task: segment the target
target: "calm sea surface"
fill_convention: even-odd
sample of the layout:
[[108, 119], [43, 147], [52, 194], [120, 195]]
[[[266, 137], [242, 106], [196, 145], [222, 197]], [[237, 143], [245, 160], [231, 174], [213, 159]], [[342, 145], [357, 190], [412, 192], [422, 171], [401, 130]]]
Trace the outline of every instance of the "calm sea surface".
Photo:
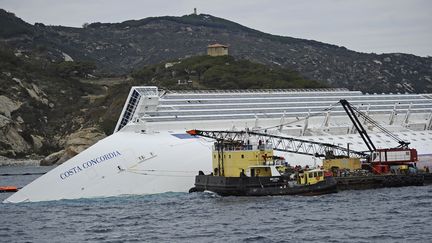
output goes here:
[[[293, 196], [261, 197], [221, 197], [208, 193], [168, 193], [153, 195], [114, 197], [94, 199], [64, 200], [38, 203], [0, 204], [0, 242], [128, 242], [132, 241], [141, 242], [419, 242], [432, 242], [432, 186], [354, 191], [344, 191], [337, 194], [311, 197]], [[0, 176], [0, 185], [11, 185], [22, 186], [33, 180], [38, 176]], [[9, 173], [42, 172], [50, 169], [45, 167], [0, 167], [0, 174]], [[0, 201], [4, 200], [11, 193], [0, 193]]]

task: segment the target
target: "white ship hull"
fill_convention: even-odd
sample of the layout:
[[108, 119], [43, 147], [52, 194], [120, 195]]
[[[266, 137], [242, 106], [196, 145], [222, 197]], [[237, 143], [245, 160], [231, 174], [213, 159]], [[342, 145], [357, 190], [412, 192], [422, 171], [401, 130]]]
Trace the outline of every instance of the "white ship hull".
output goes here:
[[[129, 132], [119, 132], [102, 140], [63, 164], [57, 167], [8, 198], [6, 202], [37, 201], [112, 196], [124, 194], [139, 194], [158, 193], [170, 191], [184, 191], [194, 183], [192, 179], [197, 172], [209, 166], [208, 159], [211, 155], [209, 147], [195, 141], [178, 139], [166, 132], [152, 135]], [[195, 155], [186, 151], [201, 151]], [[104, 160], [103, 155], [108, 155]], [[190, 156], [182, 156], [187, 153]], [[92, 163], [91, 160], [97, 161]]]
[[[344, 147], [349, 142], [352, 149], [362, 151], [366, 150], [360, 137], [351, 133], [351, 125], [347, 117], [341, 112], [334, 112], [333, 116], [325, 115], [315, 116], [305, 120], [299, 119], [309, 112], [307, 108], [297, 116], [289, 116], [289, 107], [281, 114], [271, 117], [268, 110], [253, 115], [261, 118], [246, 117], [234, 118], [240, 108], [230, 108], [234, 111], [224, 113], [222, 117], [200, 120], [207, 113], [202, 108], [196, 111], [197, 117], [189, 108], [187, 115], [182, 113], [183, 105], [173, 106], [172, 110], [182, 115], [166, 116], [163, 111], [173, 99], [190, 107], [190, 97], [176, 99], [174, 95], [162, 98], [157, 95], [143, 95], [131, 110], [126, 104], [114, 134], [100, 141], [68, 161], [45, 174], [5, 200], [5, 202], [25, 202], [113, 196], [135, 194], [150, 194], [166, 192], [186, 192], [194, 185], [194, 176], [201, 170], [208, 174], [211, 170], [211, 139], [194, 138], [187, 135], [185, 131], [191, 129], [216, 129], [223, 130], [251, 128], [269, 128], [269, 132], [292, 136], [300, 136], [304, 139], [337, 144]], [[425, 105], [424, 110], [415, 112], [415, 106], [412, 114], [406, 115], [411, 112], [409, 107], [399, 110], [399, 114], [387, 128], [394, 131], [402, 139], [410, 141], [412, 147], [417, 149], [423, 164], [432, 161], [432, 132], [430, 128], [430, 113], [432, 106], [432, 101], [421, 96], [418, 103]], [[286, 158], [288, 163], [294, 165], [319, 164], [321, 160], [308, 156], [284, 153], [278, 153]], [[376, 134], [373, 127], [370, 134], [378, 147], [393, 147], [397, 145], [382, 134]], [[373, 115], [376, 120], [386, 123], [391, 115], [391, 110]], [[207, 99], [218, 104], [218, 99], [205, 97], [206, 93], [200, 93], [202, 102]], [[246, 107], [251, 107], [249, 100], [245, 97]], [[282, 123], [290, 123], [280, 128], [276, 127]], [[368, 103], [368, 96], [364, 96], [364, 103]], [[265, 103], [253, 107], [267, 107]], [[220, 106], [216, 106], [215, 110], [225, 110]], [[226, 118], [227, 114], [233, 115], [233, 119]], [[317, 103], [315, 107], [327, 107]], [[212, 108], [212, 103], [203, 106]], [[133, 91], [128, 97], [129, 103]], [[317, 91], [317, 98], [322, 95]], [[335, 94], [334, 100], [340, 96]], [[295, 99], [289, 103], [296, 103]], [[153, 112], [154, 116], [147, 116]], [[129, 108], [130, 114], [126, 115]], [[353, 97], [359, 94], [353, 93]]]

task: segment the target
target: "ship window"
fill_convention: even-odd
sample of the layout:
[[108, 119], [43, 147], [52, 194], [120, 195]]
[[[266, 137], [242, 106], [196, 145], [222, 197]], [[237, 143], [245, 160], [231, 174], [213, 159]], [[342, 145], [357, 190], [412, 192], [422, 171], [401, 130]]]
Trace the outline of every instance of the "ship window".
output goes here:
[[216, 155], [214, 155], [214, 158], [216, 158]]
[[228, 158], [231, 158], [231, 155], [228, 155]]
[[241, 156], [242, 160], [244, 157], [243, 153]]
[[321, 171], [319, 172], [318, 173], [319, 178], [320, 177], [323, 176], [323, 172]]

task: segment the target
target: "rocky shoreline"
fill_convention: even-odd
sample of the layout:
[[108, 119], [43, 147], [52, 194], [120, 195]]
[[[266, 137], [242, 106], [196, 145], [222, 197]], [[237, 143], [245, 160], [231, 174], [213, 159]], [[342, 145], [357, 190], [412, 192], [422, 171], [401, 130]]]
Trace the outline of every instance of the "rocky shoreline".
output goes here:
[[64, 147], [65, 149], [55, 152], [47, 156], [40, 161], [40, 165], [44, 166], [59, 165], [73, 157], [86, 149], [100, 140], [107, 136], [96, 128], [92, 127], [90, 128], [85, 128], [77, 131], [71, 134], [65, 138]]
[[106, 136], [106, 135], [101, 132], [97, 129], [93, 128], [86, 128], [75, 132], [66, 137], [64, 144], [65, 149], [55, 152], [45, 157], [38, 156], [26, 158], [19, 158], [19, 159], [0, 156], [0, 166], [26, 166], [35, 165], [48, 166], [57, 165], [61, 164], [81, 152]]
[[40, 159], [35, 158], [21, 159], [13, 159], [1, 156], [0, 157], [0, 166], [39, 166], [40, 164]]

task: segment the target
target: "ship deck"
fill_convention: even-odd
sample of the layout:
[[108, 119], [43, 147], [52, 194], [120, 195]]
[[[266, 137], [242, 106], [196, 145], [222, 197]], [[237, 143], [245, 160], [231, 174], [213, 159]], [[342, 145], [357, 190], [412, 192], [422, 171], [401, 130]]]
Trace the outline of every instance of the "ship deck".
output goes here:
[[344, 116], [345, 112], [337, 102], [341, 99], [345, 99], [362, 110], [367, 112], [371, 115], [389, 114], [394, 111], [400, 114], [409, 112], [413, 114], [425, 113], [430, 114], [432, 110], [432, 99], [430, 94], [364, 94], [359, 91], [351, 91], [344, 89], [309, 89], [297, 90], [293, 89], [283, 90], [278, 89], [272, 90], [218, 90], [196, 91], [158, 91], [156, 87], [149, 93], [149, 87], [134, 87], [131, 91], [121, 116], [124, 124], [118, 124], [116, 131], [129, 122], [136, 120], [151, 122], [168, 122], [226, 120], [253, 119], [260, 118], [268, 119], [286, 117], [304, 117], [309, 114], [318, 115], [330, 110], [333, 116]]

